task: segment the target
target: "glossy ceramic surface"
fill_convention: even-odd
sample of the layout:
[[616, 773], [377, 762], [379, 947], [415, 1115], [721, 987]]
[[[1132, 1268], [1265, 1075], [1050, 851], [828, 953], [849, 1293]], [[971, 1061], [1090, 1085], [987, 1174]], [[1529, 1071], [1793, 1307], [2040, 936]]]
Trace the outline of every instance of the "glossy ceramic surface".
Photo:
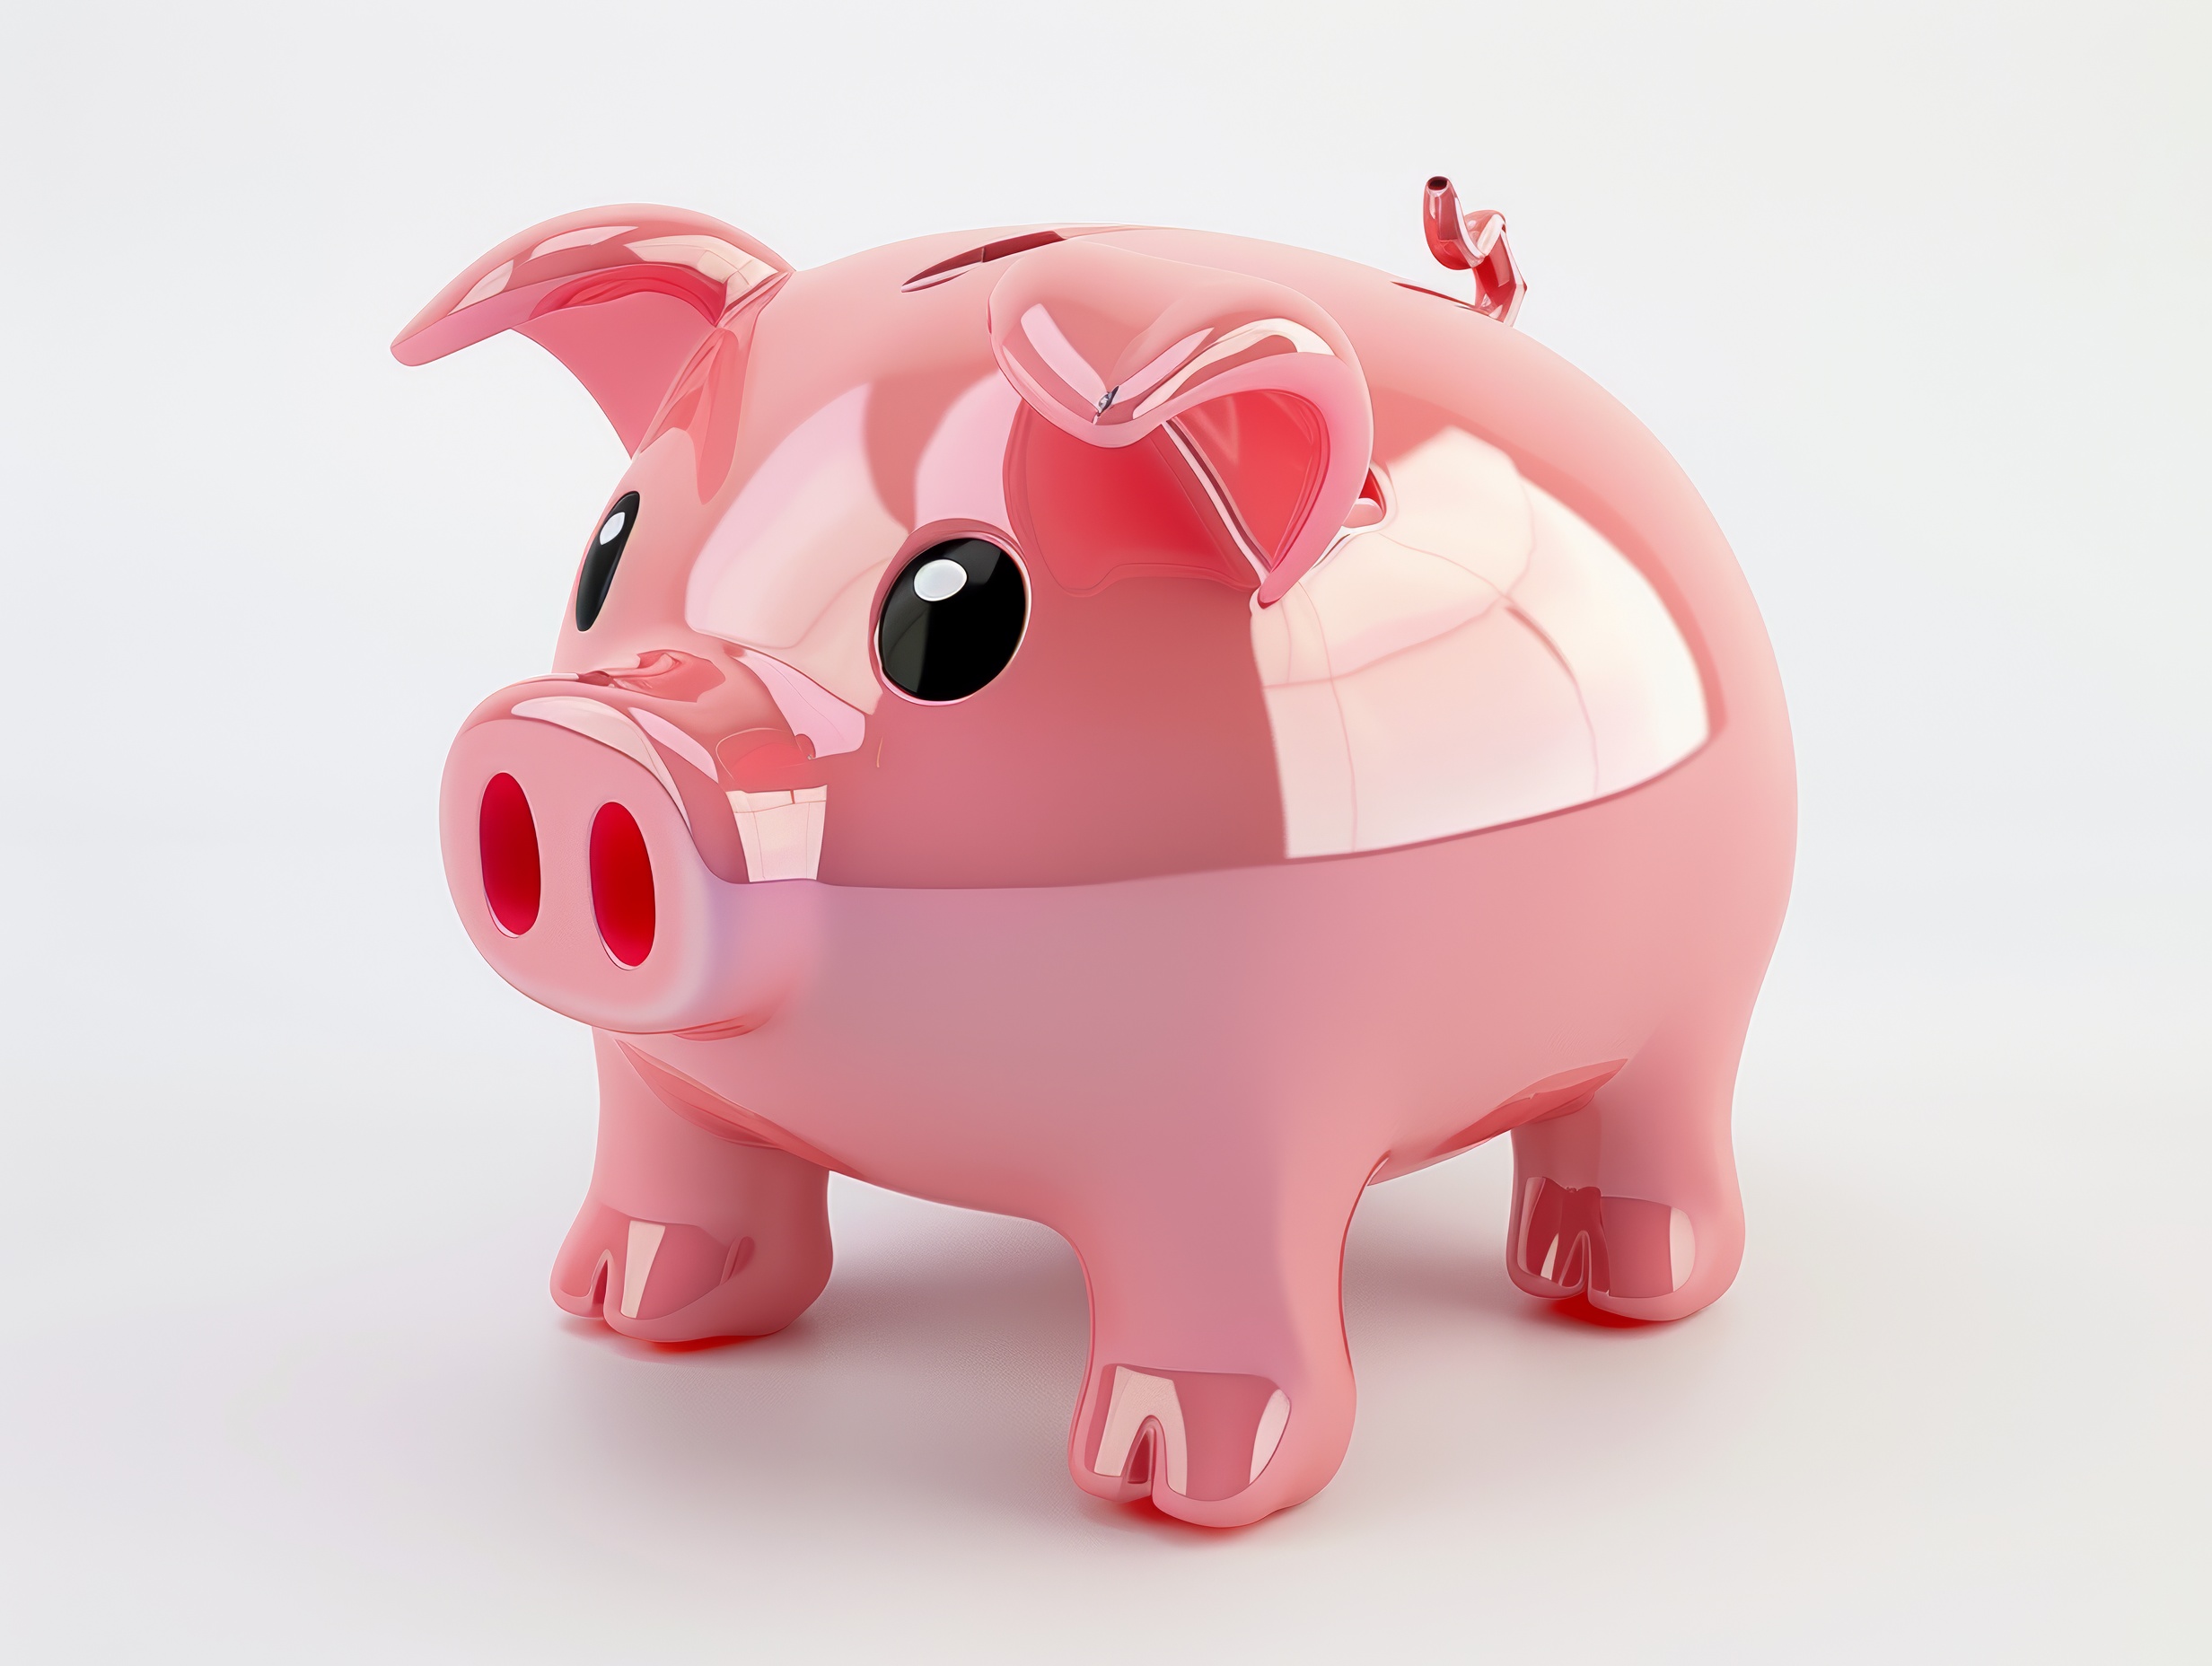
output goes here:
[[1204, 1522], [1243, 1522], [1309, 1495], [1336, 1469], [1351, 1425], [1336, 1263], [1362, 1188], [1513, 1130], [1519, 1173], [1508, 1263], [1523, 1288], [1646, 1319], [1694, 1311], [1733, 1277], [1742, 1231], [1725, 1130], [1736, 1054], [1787, 894], [1795, 811], [1787, 724], [1766, 637], [1735, 564], [1694, 492], [1649, 435], [1592, 383], [1507, 327], [1525, 291], [1497, 214], [1464, 214], [1447, 180], [1429, 181], [1421, 224], [1437, 259], [1474, 277], [1467, 303], [1324, 255], [1193, 232], [1068, 225], [926, 237], [801, 273], [733, 228], [667, 208], [599, 208], [527, 231], [463, 271], [394, 345], [413, 364], [513, 328], [548, 346], [591, 390], [633, 454], [580, 551], [553, 671], [492, 696], [467, 721], [449, 758], [441, 812], [448, 878], [471, 938], [516, 988], [601, 1031], [602, 1145], [590, 1197], [555, 1271], [557, 1300], [648, 1338], [749, 1334], [789, 1321], [828, 1276], [824, 1171], [1053, 1224], [1084, 1258], [1094, 1348], [1070, 1438], [1078, 1484]]

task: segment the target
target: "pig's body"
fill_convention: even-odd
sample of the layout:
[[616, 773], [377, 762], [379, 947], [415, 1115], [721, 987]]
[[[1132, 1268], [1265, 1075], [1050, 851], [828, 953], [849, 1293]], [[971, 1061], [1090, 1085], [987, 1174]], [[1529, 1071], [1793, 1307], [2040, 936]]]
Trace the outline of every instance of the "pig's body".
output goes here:
[[[648, 210], [610, 210], [539, 228], [478, 263], [401, 338], [425, 358], [503, 327], [530, 328], [580, 371], [635, 450], [617, 580], [589, 628], [564, 630], [557, 676], [495, 696], [456, 741], [443, 809], [449, 874], [470, 933], [510, 982], [598, 1029], [604, 1106], [599, 1169], [553, 1280], [562, 1304], [649, 1338], [757, 1333], [795, 1317], [828, 1276], [824, 1173], [1049, 1223], [1077, 1248], [1092, 1297], [1093, 1347], [1070, 1442], [1078, 1483], [1207, 1523], [1243, 1522], [1311, 1495], [1347, 1443], [1354, 1394], [1339, 1303], [1341, 1241], [1363, 1187], [1514, 1129], [1517, 1167], [1507, 1264], [1523, 1288], [1650, 1320], [1694, 1312], [1731, 1282], [1742, 1241], [1727, 1125], [1738, 1049], [1786, 903], [1794, 838], [1791, 745], [1773, 660], [1745, 584], [1709, 514], [1656, 442], [1593, 385], [1540, 347], [1471, 310], [1330, 257], [1199, 233], [1136, 230], [928, 238], [792, 276], [728, 229], [683, 222], [716, 256], [636, 255]], [[1020, 559], [1029, 602], [1018, 650], [989, 684], [954, 704], [908, 699], [870, 646], [892, 583], [958, 537], [981, 537]], [[486, 796], [498, 776], [531, 803], [527, 887]], [[1176, 407], [1161, 354], [1202, 383], [1209, 340], [1237, 382]], [[593, 346], [624, 304], [658, 372]], [[1122, 434], [1098, 433], [1148, 374], [1166, 392]], [[499, 318], [452, 324], [558, 260], [561, 269]], [[637, 857], [593, 835], [612, 803], [635, 818]], [[654, 262], [725, 282], [703, 302]], [[623, 873], [652, 900], [625, 926]], [[733, 241], [762, 267], [725, 278]]]

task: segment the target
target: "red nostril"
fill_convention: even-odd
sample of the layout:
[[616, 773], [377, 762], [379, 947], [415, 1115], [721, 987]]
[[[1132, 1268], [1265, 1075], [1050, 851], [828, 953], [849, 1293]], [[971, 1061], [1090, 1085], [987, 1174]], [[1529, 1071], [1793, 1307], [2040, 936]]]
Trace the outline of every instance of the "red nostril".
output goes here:
[[525, 794], [513, 776], [503, 773], [494, 776], [485, 789], [479, 811], [479, 854], [485, 895], [493, 916], [503, 930], [518, 936], [529, 931], [539, 915], [541, 890], [540, 851], [532, 814]]
[[644, 837], [632, 814], [619, 803], [609, 802], [601, 807], [591, 828], [589, 852], [590, 876], [595, 917], [602, 941], [617, 962], [632, 968], [643, 962], [652, 948], [656, 924], [653, 871]]

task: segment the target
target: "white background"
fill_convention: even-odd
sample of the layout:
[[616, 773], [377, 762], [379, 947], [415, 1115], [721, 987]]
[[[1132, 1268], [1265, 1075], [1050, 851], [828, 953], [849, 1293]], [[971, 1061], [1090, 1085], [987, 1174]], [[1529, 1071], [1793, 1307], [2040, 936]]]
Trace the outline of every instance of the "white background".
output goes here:
[[[2205, 8], [1162, 4], [764, 6], [12, 7], [0, 39], [0, 481], [4, 481], [0, 1076], [0, 1651], [17, 1660], [1216, 1659], [2206, 1659], [2212, 1362], [2208, 925], [2208, 47]], [[542, 1280], [586, 1178], [593, 1114], [584, 1034], [511, 994], [470, 951], [443, 898], [432, 812], [446, 741], [480, 694], [544, 665], [576, 549], [623, 460], [602, 419], [549, 356], [514, 337], [406, 373], [384, 343], [465, 262], [529, 223], [602, 201], [665, 200], [734, 221], [803, 267], [924, 231], [1065, 219], [1198, 225], [1325, 249], [1443, 286], [1418, 236], [1419, 182], [1437, 170], [1504, 211], [1534, 287], [1522, 325], [1614, 390], [1684, 461], [1736, 546], [1776, 638], [1802, 751], [1804, 831], [1797, 896], [1746, 1058], [1737, 1116], [1751, 1247], [1735, 1290], [1678, 1327], [1597, 1330], [1514, 1293], [1502, 1270], [1506, 1153], [1490, 1150], [1371, 1195], [1349, 1240], [1347, 1306], [1363, 1403], [1345, 1468], [1316, 1501], [1249, 1530], [1214, 1536], [1081, 1497], [1062, 1469], [1085, 1330], [1079, 1271], [1049, 1232], [835, 1183], [839, 1270], [819, 1305], [776, 1339], [682, 1353], [631, 1346], [552, 1310]]]

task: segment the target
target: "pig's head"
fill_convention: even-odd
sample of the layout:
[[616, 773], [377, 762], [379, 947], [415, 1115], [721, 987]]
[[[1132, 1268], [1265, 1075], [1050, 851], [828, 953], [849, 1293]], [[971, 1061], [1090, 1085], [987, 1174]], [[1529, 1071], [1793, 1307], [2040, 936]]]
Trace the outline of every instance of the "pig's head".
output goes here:
[[1369, 396], [1344, 332], [1305, 295], [1258, 278], [1148, 257], [1082, 229], [894, 245], [803, 274], [733, 227], [663, 207], [596, 209], [533, 228], [482, 257], [408, 325], [393, 351], [416, 364], [512, 328], [554, 352], [597, 399], [633, 456], [586, 537], [551, 674], [499, 691], [470, 715], [444, 773], [441, 820], [448, 881], [473, 941], [509, 982], [556, 1010], [617, 1031], [732, 1034], [762, 1022], [810, 964], [821, 886], [979, 888], [1075, 884], [1282, 860], [1285, 820], [1251, 626], [1373, 504]]

